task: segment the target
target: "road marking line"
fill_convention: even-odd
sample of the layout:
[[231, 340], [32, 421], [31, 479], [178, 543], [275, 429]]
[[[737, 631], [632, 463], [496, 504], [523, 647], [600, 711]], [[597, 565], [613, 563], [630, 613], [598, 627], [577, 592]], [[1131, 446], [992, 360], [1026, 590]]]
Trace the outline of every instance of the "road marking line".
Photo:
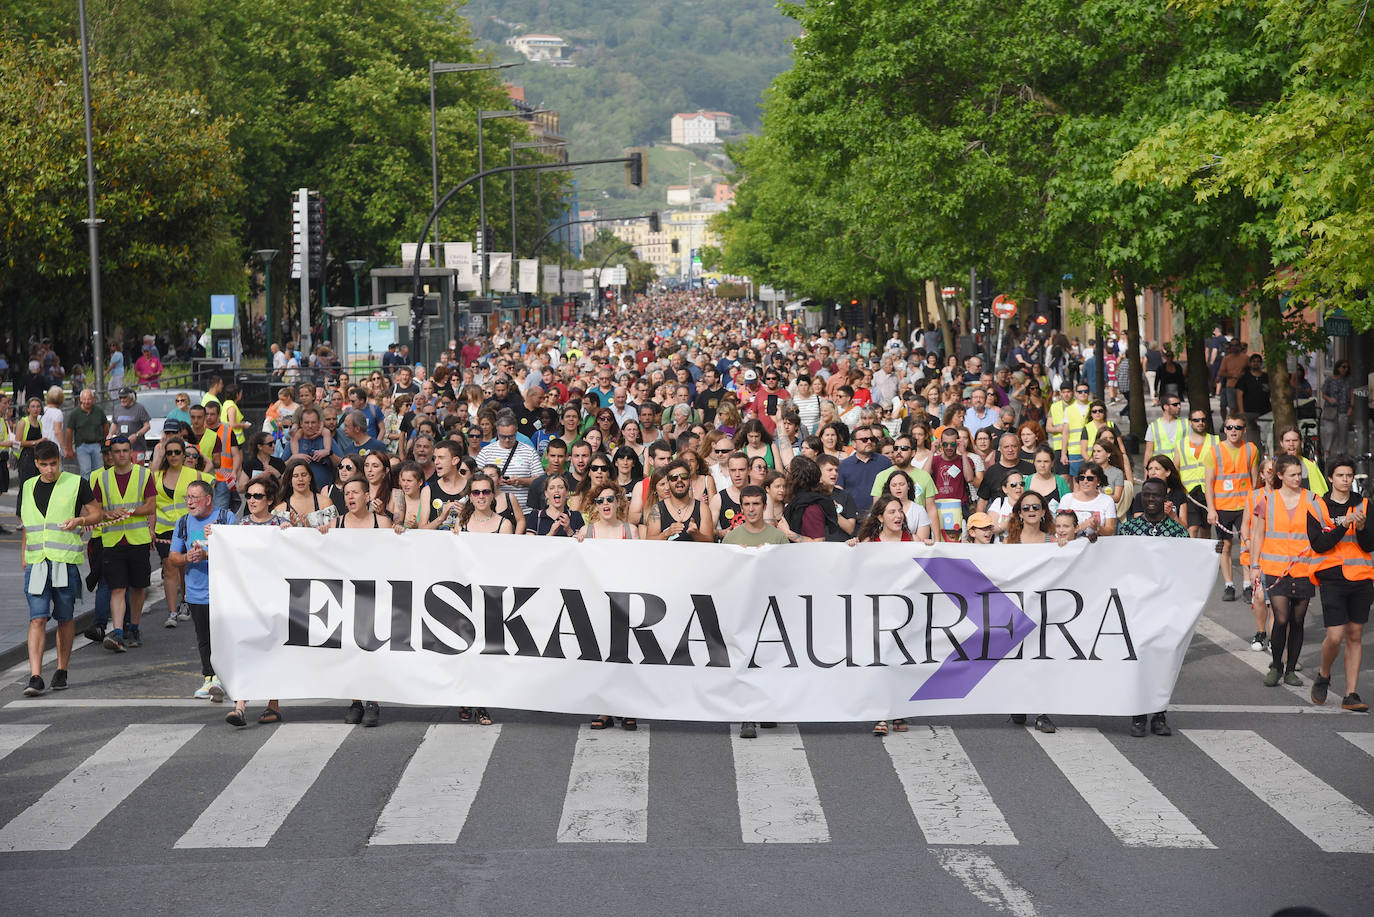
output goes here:
[[1220, 705], [1198, 704], [1170, 704], [1167, 709], [1170, 712], [1193, 713], [1269, 714], [1314, 714], [1318, 715], [1343, 714], [1351, 714], [1339, 707], [1307, 705]]
[[342, 724], [293, 724], [274, 727], [273, 733], [174, 846], [179, 849], [194, 848], [242, 848], [266, 846], [312, 784], [353, 727]]
[[585, 723], [579, 730], [557, 837], [559, 843], [644, 843], [647, 839], [649, 749], [649, 727], [643, 723], [634, 732], [615, 729], [593, 730]]
[[945, 870], [961, 882], [970, 893], [982, 903], [1000, 912], [1018, 917], [1037, 917], [1037, 912], [1030, 894], [1014, 883], [995, 863], [989, 855], [981, 851], [955, 848], [946, 848], [933, 850], [936, 860]]
[[[1225, 650], [1246, 665], [1262, 675], [1267, 673], [1272, 663], [1272, 655], [1267, 652], [1261, 653], [1250, 649], [1250, 643], [1242, 638], [1235, 635], [1222, 625], [1205, 616], [1200, 617], [1195, 632]], [[1294, 687], [1281, 682], [1277, 686], [1303, 699], [1304, 702], [1310, 704], [1309, 689], [1305, 687]]]
[[0, 830], [0, 851], [7, 852], [26, 850], [69, 850], [122, 802], [201, 729], [200, 725], [168, 725], [134, 724], [126, 727], [67, 775], [41, 798]]
[[501, 730], [500, 726], [483, 727], [437, 724], [429, 727], [406, 767], [401, 778], [378, 819], [368, 845], [451, 844], [458, 840], [483, 779], [493, 750]]
[[946, 726], [913, 726], [908, 734], [892, 734], [882, 741], [906, 793], [911, 808], [928, 843], [963, 845], [1016, 845], [1018, 841], [951, 728]]
[[1339, 735], [1370, 756], [1374, 756], [1374, 733], [1354, 733], [1340, 732]]
[[1096, 729], [1062, 727], [1052, 736], [1032, 731], [1042, 749], [1109, 829], [1127, 846], [1139, 847], [1215, 849], [1211, 841], [1184, 816], [1120, 750]]
[[792, 724], [781, 724], [775, 728], [759, 729], [757, 739], [741, 739], [738, 735], [739, 724], [731, 724], [731, 740], [742, 838], [745, 843], [827, 843], [831, 838], [798, 727]]
[[0, 725], [0, 761], [8, 755], [47, 728], [46, 724]]
[[1206, 730], [1184, 729], [1184, 735], [1276, 812], [1327, 852], [1374, 853], [1374, 818], [1362, 808], [1311, 773], [1270, 743], [1249, 730]]

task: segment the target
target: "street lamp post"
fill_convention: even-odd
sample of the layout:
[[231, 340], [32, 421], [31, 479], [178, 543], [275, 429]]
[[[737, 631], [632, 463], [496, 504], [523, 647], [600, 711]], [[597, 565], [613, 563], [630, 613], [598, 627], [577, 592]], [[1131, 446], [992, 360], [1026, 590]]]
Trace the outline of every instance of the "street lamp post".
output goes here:
[[[439, 196], [439, 179], [437, 149], [437, 114], [435, 74], [442, 73], [487, 71], [505, 69], [517, 66], [524, 62], [486, 63], [447, 63], [429, 60], [429, 82], [431, 117], [432, 198], [432, 206], [437, 207]], [[439, 239], [437, 222], [435, 228], [435, 240]]]
[[259, 249], [252, 253], [263, 263], [265, 278], [265, 337], [270, 361], [270, 351], [273, 341], [273, 321], [271, 287], [271, 267], [278, 250], [274, 249]]
[[104, 363], [99, 260], [98, 227], [102, 221], [96, 215], [95, 182], [92, 130], [92, 108], [91, 101], [86, 8], [84, 0], [78, 0], [86, 160], [88, 216], [84, 221], [88, 230], [90, 273], [94, 385], [98, 393], [104, 389]]
[[364, 260], [354, 259], [345, 262], [351, 271], [353, 276], [353, 282], [354, 300], [353, 305], [356, 310], [359, 306], [359, 282], [360, 272], [366, 263]]

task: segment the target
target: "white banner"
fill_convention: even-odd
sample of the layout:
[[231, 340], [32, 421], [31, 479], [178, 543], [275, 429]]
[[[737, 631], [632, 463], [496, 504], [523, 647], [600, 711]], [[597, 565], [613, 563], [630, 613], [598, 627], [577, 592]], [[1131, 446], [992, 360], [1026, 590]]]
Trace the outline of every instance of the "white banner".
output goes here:
[[579, 293], [583, 291], [583, 271], [580, 269], [567, 269], [563, 271], [564, 283], [563, 287], [564, 293]]
[[530, 259], [519, 259], [518, 264], [518, 284], [517, 291], [521, 293], [538, 293], [538, 260]]
[[561, 275], [559, 266], [555, 264], [542, 265], [542, 280], [543, 292], [547, 294], [559, 292]]
[[488, 289], [492, 292], [508, 292], [512, 290], [511, 261], [511, 253], [492, 252], [489, 256]]
[[414, 266], [418, 255], [422, 265], [429, 266], [431, 257], [431, 246], [428, 242], [422, 247], [412, 243], [401, 243], [401, 259], [403, 268], [410, 268]]
[[1028, 713], [1126, 715], [1164, 710], [1217, 569], [1210, 541], [1123, 536], [1057, 546], [794, 545], [755, 549], [713, 545], [412, 532], [227, 528], [212, 533], [211, 614], [213, 664], [232, 696], [250, 698], [356, 697], [423, 705], [466, 705], [682, 720], [857, 721], [935, 715]]

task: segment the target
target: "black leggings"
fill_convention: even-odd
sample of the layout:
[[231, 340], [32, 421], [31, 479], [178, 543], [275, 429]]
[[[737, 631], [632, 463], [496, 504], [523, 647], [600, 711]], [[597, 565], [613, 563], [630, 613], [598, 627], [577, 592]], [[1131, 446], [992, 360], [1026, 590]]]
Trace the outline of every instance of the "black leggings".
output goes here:
[[188, 607], [194, 625], [202, 668], [202, 675], [211, 677], [215, 674], [211, 664], [211, 642], [210, 627], [208, 619], [209, 605], [188, 603]]
[[[1274, 617], [1273, 633], [1270, 635], [1273, 660], [1273, 667], [1288, 672], [1294, 671], [1303, 645], [1305, 617], [1311, 598], [1298, 599], [1270, 594], [1270, 602]], [[1287, 668], [1284, 668], [1285, 647], [1287, 651]]]

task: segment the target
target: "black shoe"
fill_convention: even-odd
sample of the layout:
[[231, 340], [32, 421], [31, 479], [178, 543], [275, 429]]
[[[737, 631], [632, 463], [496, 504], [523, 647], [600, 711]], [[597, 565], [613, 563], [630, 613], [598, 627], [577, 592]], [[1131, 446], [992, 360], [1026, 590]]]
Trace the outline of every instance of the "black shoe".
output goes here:
[[739, 737], [743, 739], [753, 739], [757, 737], [757, 730], [755, 722], [745, 722], [741, 724], [739, 732]]
[[142, 646], [141, 634], [138, 628], [131, 628], [127, 633], [125, 639], [125, 646], [129, 648], [137, 648]]
[[1245, 604], [1251, 604], [1253, 600], [1253, 588], [1251, 584], [1247, 583], [1244, 587], [1243, 592], [1243, 596]]
[[102, 643], [105, 636], [105, 628], [100, 625], [94, 625], [82, 633], [85, 637], [93, 642]]
[[39, 696], [45, 692], [45, 684], [43, 678], [39, 675], [32, 675], [29, 680], [27, 686], [23, 692], [24, 696], [33, 697]]
[[1222, 599], [1225, 602], [1232, 602], [1236, 601], [1237, 595], [1234, 585], [1227, 585], [1224, 589]]
[[1150, 728], [1152, 733], [1157, 736], [1172, 736], [1172, 731], [1168, 724], [1164, 713], [1160, 712], [1153, 715], [1150, 720]]
[[1056, 733], [1056, 726], [1047, 715], [1042, 714], [1037, 716], [1034, 725], [1036, 730], [1044, 733], [1051, 734]]
[[1132, 718], [1132, 723], [1130, 729], [1130, 735], [1134, 737], [1144, 737], [1147, 733], [1147, 719], [1146, 715], [1137, 715]]
[[104, 647], [112, 652], [121, 653], [126, 652], [126, 645], [123, 638], [123, 634], [118, 630], [111, 633], [104, 638], [103, 643]]
[[361, 723], [363, 718], [364, 710], [363, 704], [359, 701], [354, 701], [346, 711], [344, 723], [348, 725], [357, 725]]
[[758, 724], [762, 728], [771, 729], [777, 727], [777, 723], [769, 721], [763, 721]]
[[379, 725], [380, 713], [379, 703], [370, 701], [365, 703], [365, 710], [362, 717], [361, 724], [365, 727], [375, 727]]
[[1025, 725], [1028, 717], [1024, 714], [1012, 714], [1010, 717], [1012, 723], [1018, 725]]
[[57, 669], [53, 675], [50, 687], [54, 691], [67, 689], [68, 685], [68, 671], [65, 669]]
[[1313, 680], [1311, 687], [1310, 696], [1313, 703], [1320, 706], [1325, 704], [1328, 697], [1328, 692], [1330, 680], [1330, 676], [1321, 676], [1319, 672], [1319, 676]]
[[1357, 712], [1368, 712], [1368, 705], [1361, 700], [1360, 696], [1356, 693], [1352, 692], [1344, 697], [1342, 704], [1342, 708], [1348, 711]]

